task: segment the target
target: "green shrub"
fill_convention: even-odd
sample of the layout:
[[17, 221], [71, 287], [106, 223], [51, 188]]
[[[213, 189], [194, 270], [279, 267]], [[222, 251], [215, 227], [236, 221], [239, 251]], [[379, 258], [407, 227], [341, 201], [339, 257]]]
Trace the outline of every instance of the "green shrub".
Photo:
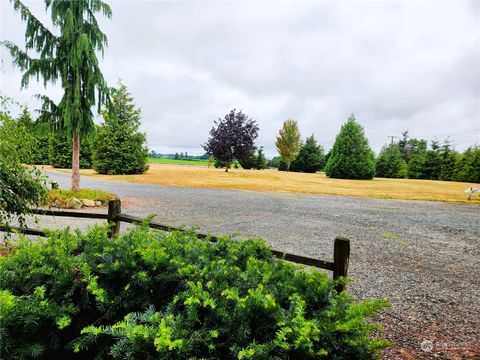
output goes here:
[[0, 256], [0, 274], [1, 352], [4, 359], [30, 358], [57, 359], [75, 358], [168, 359], [310, 359], [322, 357], [333, 359], [376, 359], [379, 350], [389, 345], [387, 341], [371, 336], [379, 327], [365, 319], [386, 306], [384, 301], [377, 300], [357, 303], [344, 292], [338, 294], [333, 290], [336, 283], [323, 272], [299, 267], [275, 258], [262, 240], [237, 241], [225, 238], [216, 243], [198, 239], [192, 233], [150, 231], [143, 227], [132, 229], [115, 239], [106, 237], [106, 228], [96, 227], [85, 233], [54, 232], [45, 240], [32, 240], [22, 237], [17, 243], [8, 245], [6, 256]]

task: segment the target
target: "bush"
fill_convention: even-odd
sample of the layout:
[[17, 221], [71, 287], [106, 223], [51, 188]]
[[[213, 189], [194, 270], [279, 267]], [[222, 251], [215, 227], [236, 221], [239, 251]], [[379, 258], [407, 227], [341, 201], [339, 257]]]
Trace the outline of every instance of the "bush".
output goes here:
[[85, 233], [54, 232], [44, 241], [21, 237], [17, 243], [8, 245], [6, 256], [0, 256], [0, 304], [2, 324], [0, 342], [3, 359], [35, 357], [50, 359], [54, 358], [189, 359], [197, 358], [208, 359], [313, 359], [322, 356], [338, 359], [376, 359], [379, 349], [388, 346], [388, 342], [371, 336], [379, 327], [365, 319], [386, 306], [383, 300], [356, 302], [344, 292], [338, 294], [333, 290], [336, 283], [323, 272], [299, 267], [275, 258], [262, 240], [235, 241], [225, 238], [216, 243], [198, 239], [190, 233], [150, 231], [143, 227], [131, 229], [114, 240], [106, 236], [106, 228], [96, 227]]
[[326, 175], [333, 178], [356, 179], [372, 179], [375, 174], [375, 160], [374, 155], [368, 144], [368, 141], [365, 136], [363, 127], [356, 122], [354, 115], [351, 115], [347, 122], [342, 126], [340, 131], [330, 152], [329, 158], [325, 168]]

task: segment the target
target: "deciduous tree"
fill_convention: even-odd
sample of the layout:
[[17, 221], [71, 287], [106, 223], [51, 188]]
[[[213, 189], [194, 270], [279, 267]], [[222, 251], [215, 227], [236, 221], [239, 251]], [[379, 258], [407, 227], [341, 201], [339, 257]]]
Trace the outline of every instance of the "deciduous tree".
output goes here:
[[297, 120], [293, 119], [289, 119], [284, 122], [278, 134], [275, 145], [279, 153], [286, 165], [286, 171], [289, 171], [292, 161], [297, 157], [302, 145], [302, 141], [300, 132], [298, 126]]
[[241, 111], [237, 111], [233, 108], [225, 117], [214, 122], [215, 126], [211, 128], [209, 140], [202, 146], [206, 152], [217, 160], [225, 163], [225, 171], [227, 172], [234, 160], [244, 159], [252, 153], [255, 147], [254, 142], [258, 135], [258, 126], [256, 122]]

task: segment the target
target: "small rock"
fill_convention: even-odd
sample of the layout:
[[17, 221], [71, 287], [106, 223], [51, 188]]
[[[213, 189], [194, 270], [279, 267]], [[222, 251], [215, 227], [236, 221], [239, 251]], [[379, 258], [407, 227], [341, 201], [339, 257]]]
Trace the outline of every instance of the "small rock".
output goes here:
[[94, 207], [95, 205], [95, 201], [93, 200], [86, 199], [82, 199], [81, 202], [82, 202], [84, 206], [89, 207]]
[[55, 199], [51, 205], [51, 207], [57, 208], [61, 208], [62, 206], [61, 201], [60, 201], [57, 199]]
[[102, 201], [100, 201], [96, 200], [95, 202], [95, 206], [100, 207], [102, 206]]
[[66, 208], [71, 209], [80, 209], [83, 205], [83, 203], [78, 199], [74, 197], [67, 201]]

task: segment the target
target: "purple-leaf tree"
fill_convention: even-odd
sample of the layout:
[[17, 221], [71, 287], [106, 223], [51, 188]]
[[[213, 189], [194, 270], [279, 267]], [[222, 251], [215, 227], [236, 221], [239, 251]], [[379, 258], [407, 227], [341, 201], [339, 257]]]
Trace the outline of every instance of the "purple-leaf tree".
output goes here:
[[223, 119], [219, 119], [213, 123], [215, 124], [210, 131], [210, 136], [207, 142], [203, 147], [205, 151], [216, 159], [226, 163], [226, 173], [234, 160], [238, 160], [250, 155], [254, 151], [255, 147], [254, 142], [258, 135], [259, 128], [256, 122], [241, 111], [237, 112], [234, 108]]

